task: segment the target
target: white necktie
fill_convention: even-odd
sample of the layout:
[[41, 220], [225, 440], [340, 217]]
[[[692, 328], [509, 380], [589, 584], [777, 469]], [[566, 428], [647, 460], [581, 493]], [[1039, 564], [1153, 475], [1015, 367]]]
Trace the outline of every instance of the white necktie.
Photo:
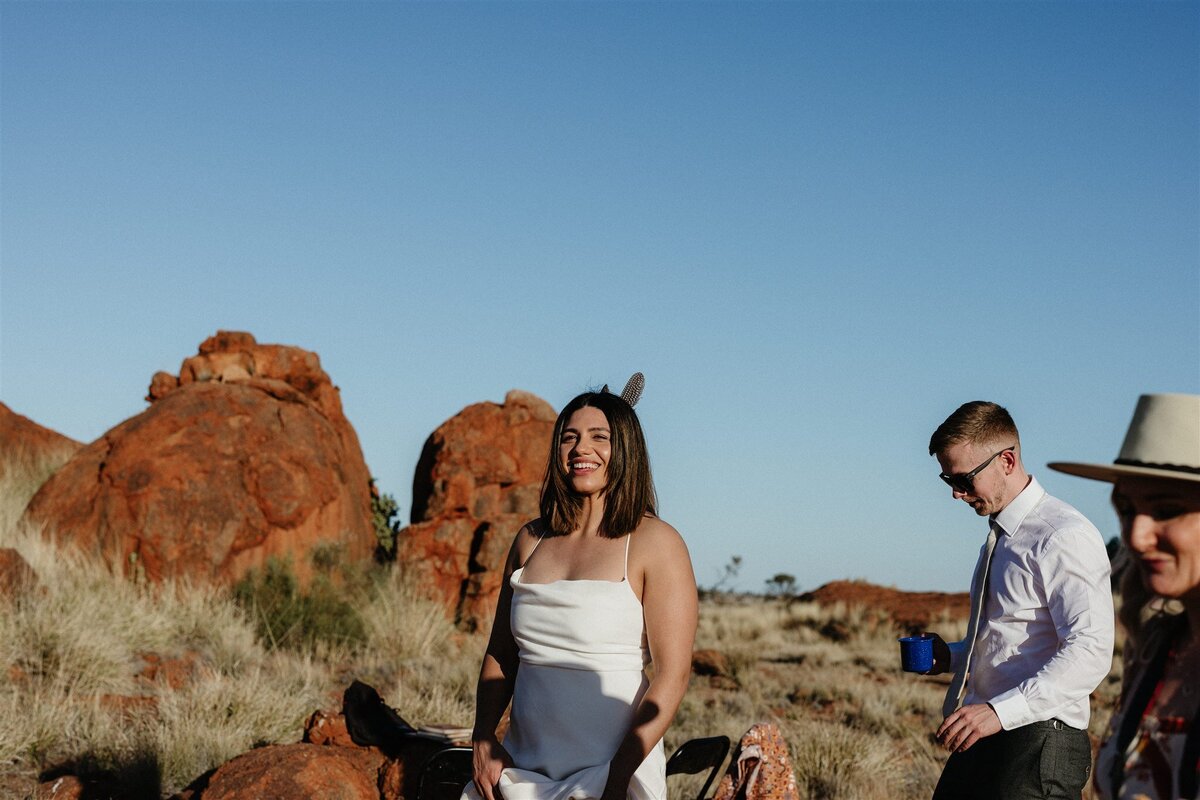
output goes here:
[[993, 522], [990, 528], [984, 550], [976, 567], [971, 603], [971, 615], [965, 641], [968, 642], [967, 650], [959, 670], [955, 673], [944, 700], [943, 707], [943, 716], [948, 716], [961, 707], [966, 688], [966, 682], [969, 674], [972, 656], [979, 630], [979, 623], [985, 601], [991, 563], [998, 535], [996, 526]]

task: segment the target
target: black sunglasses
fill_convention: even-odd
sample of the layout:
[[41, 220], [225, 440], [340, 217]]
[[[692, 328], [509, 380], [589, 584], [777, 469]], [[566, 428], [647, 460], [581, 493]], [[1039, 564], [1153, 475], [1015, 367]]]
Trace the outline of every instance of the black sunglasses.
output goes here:
[[968, 472], [949, 475], [940, 472], [939, 477], [954, 490], [966, 494], [972, 493], [974, 488], [974, 478], [983, 470], [997, 457], [1003, 453], [1015, 449], [1015, 444], [996, 452], [980, 465]]

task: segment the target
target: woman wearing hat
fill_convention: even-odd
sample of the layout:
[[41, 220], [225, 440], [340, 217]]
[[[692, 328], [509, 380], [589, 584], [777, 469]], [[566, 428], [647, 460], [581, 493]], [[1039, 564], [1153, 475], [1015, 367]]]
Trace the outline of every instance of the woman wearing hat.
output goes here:
[[1113, 483], [1113, 503], [1121, 523], [1122, 540], [1131, 563], [1122, 576], [1120, 617], [1127, 630], [1124, 677], [1119, 710], [1113, 717], [1096, 765], [1095, 784], [1100, 797], [1110, 800], [1142, 799], [1171, 800], [1200, 798], [1200, 558], [1200, 395], [1142, 395], [1118, 458], [1112, 465], [1053, 463], [1048, 466], [1061, 472]]

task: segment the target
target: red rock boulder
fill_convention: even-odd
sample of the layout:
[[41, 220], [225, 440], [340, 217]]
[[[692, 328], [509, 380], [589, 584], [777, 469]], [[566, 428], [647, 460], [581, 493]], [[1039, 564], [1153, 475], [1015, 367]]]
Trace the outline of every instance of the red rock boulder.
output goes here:
[[71, 458], [83, 445], [14, 412], [0, 402], [0, 488], [8, 499], [6, 505], [12, 504], [18, 514], [44, 481]]
[[319, 709], [312, 713], [305, 723], [304, 727], [303, 742], [322, 746], [357, 747], [349, 733], [344, 715], [345, 714]]
[[73, 775], [64, 775], [43, 782], [39, 784], [34, 794], [34, 800], [84, 800], [87, 796], [87, 787], [83, 780]]
[[502, 404], [487, 402], [471, 405], [441, 425], [427, 440], [414, 475], [412, 524], [400, 532], [396, 557], [445, 603], [462, 627], [471, 630], [489, 625], [500, 586], [505, 555], [520, 526], [538, 516], [538, 501], [556, 414], [551, 405], [529, 393], [515, 390], [508, 393]]
[[697, 675], [704, 676], [727, 677], [731, 674], [727, 656], [723, 652], [712, 649], [703, 649], [692, 652], [692, 672]]
[[178, 378], [159, 372], [150, 385], [150, 407], [77, 452], [31, 499], [25, 516], [62, 541], [70, 541], [132, 574], [152, 579], [182, 577], [230, 583], [273, 556], [288, 558], [301, 581], [311, 576], [311, 552], [321, 546], [338, 547], [349, 560], [367, 559], [374, 551], [375, 539], [370, 510], [369, 476], [355, 432], [342, 411], [339, 395], [314, 354], [294, 347], [257, 344], [250, 334], [222, 332], [202, 343], [199, 355], [184, 361]]
[[302, 743], [258, 748], [236, 757], [200, 779], [176, 796], [180, 800], [295, 800], [299, 798], [321, 798], [325, 800], [380, 800], [384, 795], [380, 787], [389, 762], [381, 754], [365, 749], [330, 747]]

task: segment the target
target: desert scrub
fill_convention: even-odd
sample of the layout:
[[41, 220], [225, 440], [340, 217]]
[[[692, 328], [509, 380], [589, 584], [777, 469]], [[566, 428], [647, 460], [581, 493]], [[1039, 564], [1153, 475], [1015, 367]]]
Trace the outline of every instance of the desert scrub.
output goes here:
[[416, 724], [441, 723], [471, 726], [473, 719], [475, 685], [486, 642], [486, 633], [467, 634], [457, 630], [442, 603], [429, 596], [430, 587], [423, 586], [397, 565], [375, 583], [369, 601], [361, 610], [367, 638], [354, 657], [353, 669], [367, 682], [377, 682], [379, 691], [408, 720]]
[[874, 647], [884, 642], [894, 642], [900, 631], [884, 613], [858, 606], [847, 607], [841, 604], [825, 607], [813, 602], [757, 597], [750, 597], [731, 602], [702, 604], [697, 635], [697, 647], [717, 649], [730, 652], [751, 642], [761, 658], [771, 660], [794, 658], [807, 646], [828, 642], [837, 644], [858, 643]]
[[338, 551], [333, 546], [315, 548], [310, 556], [317, 573], [307, 587], [301, 587], [289, 560], [271, 557], [261, 570], [253, 570], [234, 585], [233, 599], [255, 623], [259, 636], [272, 646], [311, 650], [319, 644], [354, 647], [366, 639], [364, 623], [357, 609], [364, 592], [365, 573], [342, 567]]
[[399, 516], [399, 505], [391, 494], [379, 492], [375, 477], [371, 478], [369, 484], [371, 503], [372, 522], [377, 541], [375, 557], [381, 563], [394, 561], [396, 554], [396, 543], [401, 527]]
[[435, 600], [401, 567], [397, 566], [386, 572], [375, 584], [368, 602], [363, 608], [361, 614], [366, 640], [365, 650], [378, 659], [399, 665], [428, 660], [443, 660], [453, 655], [464, 637], [455, 630], [444, 606]]
[[487, 637], [457, 632], [443, 604], [429, 596], [429, 588], [418, 584], [401, 566], [345, 565], [337, 561], [313, 562], [322, 571], [304, 591], [284, 562], [275, 561], [238, 584], [233, 593], [239, 604], [256, 622], [260, 638], [270, 646], [296, 650], [331, 665], [347, 684], [355, 678], [369, 683], [410, 722], [472, 724], [476, 679]]
[[802, 797], [854, 800], [882, 800], [910, 796], [904, 787], [908, 770], [906, 754], [897, 752], [897, 742], [891, 738], [868, 733], [834, 723], [810, 720], [802, 720], [783, 726], [783, 731], [789, 743], [799, 791]]
[[[298, 740], [304, 716], [321, 705], [331, 684], [328, 666], [287, 651], [270, 652], [255, 636], [253, 626], [227, 594], [215, 589], [176, 584], [147, 585], [130, 582], [68, 548], [60, 549], [32, 531], [8, 529], [5, 538], [38, 573], [40, 588], [22, 594], [0, 607], [0, 672], [8, 676], [0, 695], [0, 771], [33, 779], [37, 774], [63, 768], [84, 776], [103, 773], [117, 777], [128, 796], [148, 797], [175, 792], [203, 772], [259, 743]], [[153, 680], [138, 675], [149, 653], [170, 657], [187, 656], [193, 667], [183, 685], [175, 689], [161, 678]]]
[[322, 704], [329, 682], [328, 666], [294, 654], [276, 651], [232, 673], [209, 669], [181, 690], [163, 692], [159, 698], [157, 715], [144, 715], [134, 733], [142, 751], [153, 753], [164, 777], [164, 790], [176, 791], [201, 774], [260, 744], [299, 741], [303, 719]]
[[762, 709], [756, 709], [750, 697], [741, 691], [706, 691], [708, 679], [693, 677], [691, 687], [685, 695], [672, 725], [664, 738], [670, 751], [688, 739], [720, 735], [727, 735], [734, 743], [762, 713]]
[[3, 540], [5, 533], [15, 526], [22, 515], [29, 501], [47, 479], [73, 455], [79, 445], [69, 442], [61, 442], [58, 446], [47, 448], [32, 448], [28, 442], [18, 436], [5, 442], [0, 467], [0, 546], [9, 546]]
[[[780, 725], [795, 763], [801, 798], [884, 798], [904, 800], [929, 797], [945, 757], [927, 741], [939, 720], [944, 681], [900, 673], [897, 637], [900, 633], [888, 619], [858, 607], [822, 607], [814, 603], [761, 599], [702, 605], [698, 647], [718, 649], [726, 653], [740, 653], [736, 685], [695, 677], [666, 741], [670, 747], [688, 738], [724, 733], [736, 741], [753, 723], [771, 721]], [[823, 631], [842, 632], [833, 638]]]

